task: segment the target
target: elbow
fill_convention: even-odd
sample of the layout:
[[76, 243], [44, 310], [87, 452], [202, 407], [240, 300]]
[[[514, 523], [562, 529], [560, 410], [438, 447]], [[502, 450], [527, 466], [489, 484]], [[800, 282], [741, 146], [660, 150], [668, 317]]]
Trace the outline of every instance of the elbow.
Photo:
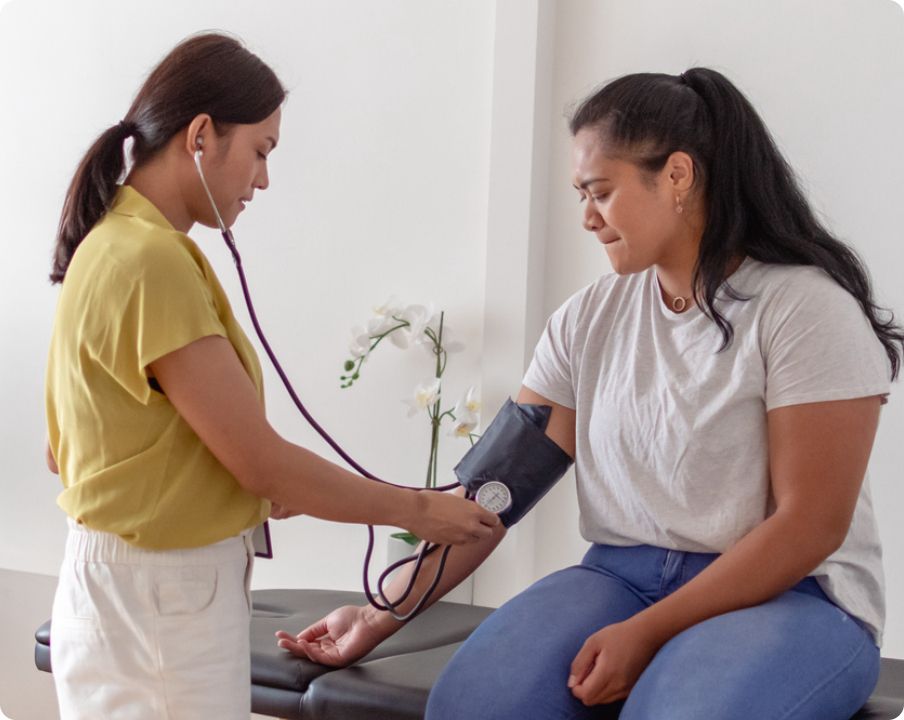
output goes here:
[[48, 444], [46, 451], [45, 458], [47, 466], [51, 473], [59, 475], [59, 468]]
[[839, 550], [842, 546], [847, 538], [850, 528], [850, 520], [836, 523], [834, 525], [825, 529], [824, 534], [824, 547], [825, 555], [823, 559], [827, 558]]
[[248, 492], [258, 497], [273, 500], [274, 491], [278, 484], [279, 473], [278, 469], [280, 453], [279, 444], [283, 442], [280, 438], [255, 445], [253, 449], [232, 460], [227, 467], [241, 487]]
[[813, 534], [821, 556], [820, 561], [821, 562], [839, 550], [848, 537], [854, 513], [840, 512], [835, 512], [825, 517], [815, 519]]
[[249, 462], [240, 469], [236, 470], [232, 473], [239, 485], [246, 491], [258, 497], [266, 499], [272, 499], [273, 488], [272, 475], [263, 467], [263, 463], [259, 464]]
[[806, 554], [808, 562], [815, 568], [842, 547], [848, 535], [852, 519], [848, 514], [832, 514], [824, 516], [818, 516], [811, 513], [801, 512], [799, 513], [789, 513], [788, 522], [793, 529], [792, 535], [795, 543], [801, 553]]
[[247, 492], [257, 497], [264, 499], [269, 499], [269, 493], [263, 477], [256, 473], [246, 472], [234, 472], [232, 473], [239, 485]]

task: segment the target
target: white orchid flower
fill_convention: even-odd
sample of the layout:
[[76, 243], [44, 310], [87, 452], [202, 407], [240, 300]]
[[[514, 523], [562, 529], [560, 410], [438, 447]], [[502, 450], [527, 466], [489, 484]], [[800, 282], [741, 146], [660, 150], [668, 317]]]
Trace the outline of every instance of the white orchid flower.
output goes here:
[[357, 359], [366, 356], [370, 350], [371, 340], [370, 336], [366, 330], [357, 326], [352, 329], [353, 337], [349, 345], [349, 350], [353, 358]]
[[393, 295], [382, 304], [373, 308], [375, 315], [392, 318], [392, 316], [401, 313], [403, 306], [396, 296]]
[[400, 323], [393, 318], [399, 316], [403, 310], [403, 306], [396, 296], [392, 296], [380, 305], [373, 307], [374, 316], [368, 321], [367, 330], [371, 337], [379, 336]]
[[370, 336], [373, 337], [381, 335], [399, 323], [390, 315], [376, 315], [368, 321], [367, 327], [367, 331]]
[[461, 402], [463, 405], [463, 409], [471, 413], [478, 413], [481, 408], [481, 402], [479, 394], [474, 386], [471, 386], [468, 390], [465, 396]]
[[431, 303], [426, 306], [422, 305], [409, 305], [401, 312], [400, 317], [409, 323], [408, 331], [412, 336], [413, 340], [419, 338], [424, 332], [427, 327], [436, 323], [438, 319], [434, 310], [434, 305]]
[[404, 350], [409, 348], [411, 343], [411, 338], [410, 334], [406, 328], [402, 328], [391, 334], [389, 338], [394, 345], [399, 348]]
[[460, 399], [453, 410], [455, 420], [448, 434], [459, 437], [467, 437], [479, 426], [481, 404], [479, 396], [474, 387], [470, 387], [465, 396]]
[[410, 305], [404, 308], [397, 316], [408, 323], [408, 327], [401, 329], [390, 336], [393, 343], [398, 347], [405, 349], [409, 348], [413, 343], [421, 345], [422, 340], [430, 341], [424, 335], [425, 330], [434, 319], [434, 307], [432, 303], [426, 306], [420, 305]]
[[[447, 323], [443, 323], [442, 346], [447, 354], [452, 354], [460, 352], [465, 349], [465, 345], [461, 342], [454, 339], [455, 335], [451, 328]], [[416, 343], [422, 346], [429, 355], [433, 356], [435, 350], [433, 342], [430, 338], [423, 334]], [[430, 324], [435, 334], [438, 335], [438, 325]]]
[[466, 417], [458, 417], [450, 428], [449, 435], [456, 437], [466, 438], [469, 437], [479, 424], [479, 417], [475, 416], [470, 416]]
[[441, 381], [438, 379], [428, 384], [419, 384], [415, 389], [413, 399], [406, 399], [404, 402], [409, 405], [408, 417], [411, 417], [421, 411], [426, 410], [437, 401], [441, 393]]

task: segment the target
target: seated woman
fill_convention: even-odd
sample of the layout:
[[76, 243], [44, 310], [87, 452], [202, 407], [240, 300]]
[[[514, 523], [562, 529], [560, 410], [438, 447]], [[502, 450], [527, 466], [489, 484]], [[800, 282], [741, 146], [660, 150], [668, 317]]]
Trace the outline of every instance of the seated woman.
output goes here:
[[[621, 720], [779, 719], [846, 720], [865, 702], [877, 680], [884, 607], [880, 545], [869, 490], [864, 478], [882, 404], [899, 369], [904, 333], [874, 302], [867, 273], [853, 252], [820, 226], [756, 111], [728, 78], [710, 69], [696, 68], [680, 75], [639, 74], [618, 78], [584, 101], [572, 117], [574, 186], [583, 205], [583, 226], [601, 242], [614, 270], [575, 295], [549, 318], [517, 400], [553, 408], [546, 434], [575, 459], [582, 534], [592, 545], [581, 563], [542, 579], [495, 611], [455, 654], [430, 695], [427, 718], [600, 718], [621, 709]], [[400, 626], [391, 616], [368, 607], [344, 607], [295, 636], [279, 632], [279, 645], [321, 663], [343, 666], [363, 656]], [[472, 572], [503, 537], [502, 528], [489, 540], [452, 550], [438, 597]], [[386, 593], [390, 597], [407, 583], [402, 574]], [[434, 556], [417, 587], [428, 584]]]

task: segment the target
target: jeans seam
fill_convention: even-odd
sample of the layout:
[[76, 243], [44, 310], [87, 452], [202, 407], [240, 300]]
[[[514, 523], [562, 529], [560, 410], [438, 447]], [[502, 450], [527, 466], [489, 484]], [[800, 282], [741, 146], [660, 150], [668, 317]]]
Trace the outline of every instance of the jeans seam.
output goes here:
[[859, 645], [852, 654], [848, 661], [832, 675], [816, 686], [812, 690], [787, 712], [778, 720], [786, 720], [814, 696], [818, 692], [831, 683], [837, 678], [849, 669], [861, 654], [868, 643], [868, 638], [863, 637]]
[[657, 594], [658, 598], [663, 598], [665, 592], [666, 574], [671, 556], [671, 551], [667, 550], [663, 560], [662, 566], [659, 574], [660, 576], [660, 581]]
[[612, 571], [600, 566], [581, 564], [572, 567], [588, 570], [604, 576], [616, 581], [620, 584], [639, 600], [648, 607], [656, 602], [648, 597], [642, 592], [633, 586], [629, 581]]

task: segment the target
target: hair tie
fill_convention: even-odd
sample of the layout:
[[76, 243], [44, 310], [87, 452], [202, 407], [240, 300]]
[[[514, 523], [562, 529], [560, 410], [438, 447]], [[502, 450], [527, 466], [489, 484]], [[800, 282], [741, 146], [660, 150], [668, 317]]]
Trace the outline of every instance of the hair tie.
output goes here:
[[134, 123], [130, 122], [126, 122], [125, 120], [120, 120], [117, 125], [117, 129], [122, 133], [124, 137], [129, 137], [135, 134], [137, 129]]

